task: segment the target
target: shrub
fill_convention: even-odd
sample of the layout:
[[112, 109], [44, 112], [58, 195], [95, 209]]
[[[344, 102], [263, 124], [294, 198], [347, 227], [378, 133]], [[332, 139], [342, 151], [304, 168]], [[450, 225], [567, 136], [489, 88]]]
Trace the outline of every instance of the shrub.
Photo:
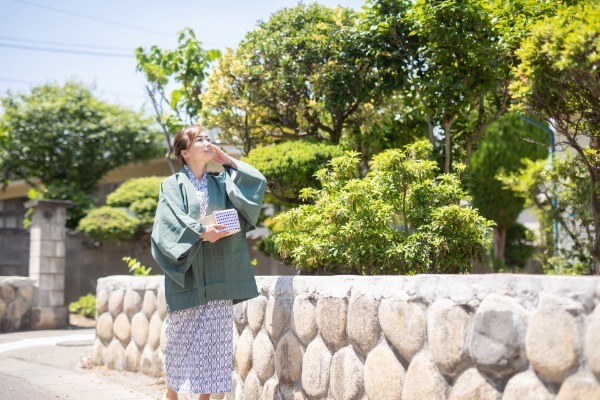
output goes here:
[[135, 233], [140, 224], [140, 220], [134, 216], [129, 215], [126, 209], [122, 208], [115, 208], [107, 206], [103, 206], [89, 212], [80, 222], [78, 228], [89, 237], [96, 240], [123, 240], [131, 238]]
[[280, 202], [296, 204], [301, 203], [300, 193], [303, 188], [310, 187], [320, 188], [319, 182], [314, 176], [317, 171], [324, 167], [331, 159], [343, 155], [343, 150], [339, 146], [323, 143], [317, 143], [299, 140], [300, 141], [290, 141], [263, 147], [259, 147], [252, 150], [247, 157], [243, 159], [259, 170], [267, 178], [269, 193]]
[[491, 222], [480, 216], [476, 210], [458, 203], [468, 198], [455, 174], [440, 174], [436, 163], [426, 158], [432, 147], [428, 142], [417, 142], [403, 151], [398, 149], [387, 150], [374, 157], [371, 170], [364, 179], [357, 176], [357, 154], [349, 154], [332, 160], [328, 168], [316, 173], [323, 189], [309, 189], [302, 192], [304, 196], [314, 200], [314, 204], [305, 204], [280, 214], [275, 220], [285, 228], [273, 240], [281, 255], [299, 268], [303, 270], [349, 268], [351, 272], [368, 275], [375, 274], [455, 273], [470, 271], [471, 261], [481, 259], [485, 252], [485, 244], [489, 242]]
[[68, 308], [71, 313], [82, 315], [89, 318], [95, 318], [96, 310], [96, 298], [93, 294], [89, 293], [87, 295], [80, 297], [78, 301], [70, 303]]

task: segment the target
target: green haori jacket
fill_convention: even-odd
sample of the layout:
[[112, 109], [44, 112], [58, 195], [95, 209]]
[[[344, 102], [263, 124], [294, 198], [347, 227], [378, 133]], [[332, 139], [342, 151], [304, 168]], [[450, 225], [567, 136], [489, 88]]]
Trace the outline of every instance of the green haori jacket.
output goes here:
[[151, 251], [154, 258], [165, 274], [165, 294], [168, 312], [172, 312], [204, 304], [212, 300], [233, 300], [234, 304], [257, 296], [258, 292], [252, 266], [250, 261], [246, 239], [246, 232], [254, 229], [259, 216], [266, 187], [266, 180], [260, 172], [248, 164], [236, 160], [237, 172], [233, 180], [227, 172], [207, 176], [209, 199], [207, 216], [216, 210], [235, 208], [238, 212], [242, 231], [223, 238], [214, 243], [199, 240], [199, 237], [205, 229], [197, 220], [200, 215], [200, 204], [196, 196], [195, 189], [185, 172], [181, 171], [165, 179], [162, 183], [151, 238]]

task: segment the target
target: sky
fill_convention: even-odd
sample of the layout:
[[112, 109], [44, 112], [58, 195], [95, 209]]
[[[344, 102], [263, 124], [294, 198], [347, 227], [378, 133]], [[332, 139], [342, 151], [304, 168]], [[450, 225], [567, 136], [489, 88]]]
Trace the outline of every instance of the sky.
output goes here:
[[[271, 14], [285, 7], [292, 7], [298, 4], [297, 0], [64, 0], [0, 0], [0, 96], [5, 96], [7, 91], [27, 93], [31, 87], [51, 82], [60, 84], [73, 79], [93, 87], [95, 95], [106, 101], [122, 104], [134, 109], [151, 109], [144, 93], [144, 78], [142, 72], [136, 72], [134, 52], [137, 47], [150, 48], [153, 44], [163, 49], [174, 49], [177, 44], [177, 33], [186, 27], [191, 27], [205, 49], [218, 49], [235, 48], [249, 30], [254, 28], [259, 20], [267, 21]], [[339, 5], [359, 10], [366, 0], [318, 0], [320, 4], [332, 7]]]

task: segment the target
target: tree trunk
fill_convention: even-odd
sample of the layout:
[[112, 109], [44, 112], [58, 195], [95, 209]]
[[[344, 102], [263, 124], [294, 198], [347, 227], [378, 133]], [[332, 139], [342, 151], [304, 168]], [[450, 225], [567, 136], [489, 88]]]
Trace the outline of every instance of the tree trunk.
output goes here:
[[451, 157], [451, 137], [450, 130], [452, 123], [453, 122], [445, 122], [444, 124], [443, 122], [443, 126], [445, 137], [445, 163], [444, 172], [446, 173], [450, 173]]
[[506, 240], [507, 226], [500, 226], [496, 225], [493, 229], [493, 237], [494, 255], [494, 259], [502, 261], [502, 263], [505, 263], [505, 254]]

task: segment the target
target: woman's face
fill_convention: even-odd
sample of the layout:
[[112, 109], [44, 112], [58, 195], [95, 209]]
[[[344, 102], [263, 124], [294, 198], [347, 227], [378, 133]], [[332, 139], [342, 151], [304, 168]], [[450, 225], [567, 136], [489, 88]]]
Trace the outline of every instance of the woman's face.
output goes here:
[[190, 145], [187, 150], [183, 150], [181, 153], [188, 164], [195, 161], [206, 161], [214, 159], [214, 154], [210, 140], [209, 136], [203, 133], [196, 136], [194, 140]]

